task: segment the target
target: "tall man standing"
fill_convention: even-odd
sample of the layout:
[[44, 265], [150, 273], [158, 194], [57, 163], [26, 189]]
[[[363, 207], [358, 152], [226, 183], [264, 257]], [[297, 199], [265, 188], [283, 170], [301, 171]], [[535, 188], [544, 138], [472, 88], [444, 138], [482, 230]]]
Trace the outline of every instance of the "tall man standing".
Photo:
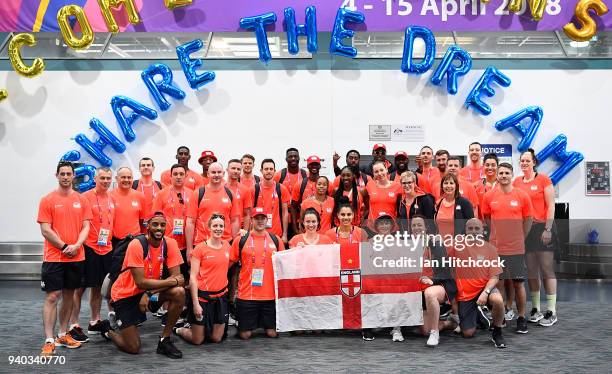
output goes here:
[[261, 183], [256, 184], [252, 192], [253, 209], [257, 207], [262, 207], [267, 215], [266, 228], [268, 232], [280, 236], [283, 242], [287, 244], [289, 216], [288, 208], [291, 198], [288, 189], [283, 185], [274, 181], [275, 171], [275, 162], [271, 159], [264, 159], [261, 164], [261, 174], [263, 179]]
[[[41, 199], [39, 206], [37, 221], [40, 225], [41, 231], [44, 238], [43, 261], [41, 272], [41, 289], [46, 293], [43, 310], [43, 322], [46, 339], [40, 354], [46, 356], [53, 355], [56, 346], [63, 346], [69, 348], [77, 348], [81, 345], [67, 333], [68, 326], [75, 290], [81, 286], [81, 282], [85, 255], [83, 245], [88, 235], [90, 223], [92, 216], [87, 199], [72, 189], [72, 184], [74, 176], [74, 168], [71, 163], [61, 161], [56, 168], [56, 175], [59, 187]], [[62, 301], [59, 316], [59, 334], [54, 339], [54, 333], [57, 316], [57, 305], [61, 295]]]
[[[180, 146], [177, 150], [176, 157], [177, 163], [185, 167], [186, 173], [186, 177], [184, 182], [184, 186], [189, 189], [194, 190], [198, 188], [203, 185], [202, 178], [200, 174], [190, 169], [189, 168], [189, 161], [191, 157], [189, 148], [185, 146]], [[167, 170], [162, 173], [161, 177], [161, 181], [163, 186], [167, 186], [171, 185], [171, 170]]]
[[142, 192], [145, 198], [145, 212], [146, 216], [150, 216], [153, 212], [152, 209], [153, 201], [162, 188], [162, 183], [153, 179], [153, 173], [155, 169], [154, 161], [148, 157], [144, 157], [139, 162], [139, 171], [142, 177], [133, 181], [132, 188], [135, 190]]
[[239, 227], [246, 230], [250, 230], [250, 213], [252, 206], [250, 188], [241, 183], [241, 177], [242, 163], [237, 159], [232, 159], [228, 162], [227, 175], [227, 182], [226, 186], [230, 189], [233, 195], [235, 203], [238, 204], [238, 209], [240, 213], [239, 222]]
[[432, 148], [428, 146], [424, 146], [420, 151], [419, 155], [420, 159], [420, 170], [417, 174], [418, 181], [418, 185], [424, 192], [428, 193], [433, 194], [433, 190], [432, 183], [440, 177], [440, 171], [436, 168], [432, 166], [433, 152]]
[[484, 172], [483, 165], [481, 161], [482, 151], [482, 145], [478, 142], [473, 142], [469, 145], [468, 152], [469, 160], [469, 164], [461, 169], [460, 174], [464, 179], [468, 181], [474, 185], [479, 185], [484, 177], [485, 177]]

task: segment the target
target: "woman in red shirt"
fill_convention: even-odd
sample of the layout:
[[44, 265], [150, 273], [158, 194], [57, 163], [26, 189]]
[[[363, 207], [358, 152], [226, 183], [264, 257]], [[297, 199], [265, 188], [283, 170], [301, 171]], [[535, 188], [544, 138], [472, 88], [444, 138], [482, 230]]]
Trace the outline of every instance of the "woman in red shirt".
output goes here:
[[341, 169], [339, 188], [334, 191], [334, 209], [333, 213], [334, 221], [334, 226], [341, 225], [337, 218], [340, 201], [343, 197], [346, 197], [351, 206], [354, 213], [352, 224], [357, 226], [361, 224], [364, 218], [367, 217], [368, 211], [367, 207], [364, 203], [363, 192], [366, 190], [359, 188], [354, 174], [352, 170], [348, 165]]
[[[557, 323], [556, 306], [556, 294], [557, 282], [554, 270], [554, 252], [557, 247], [556, 233], [554, 229], [555, 199], [554, 187], [549, 177], [535, 170], [538, 162], [533, 149], [530, 149], [520, 155], [520, 165], [523, 175], [516, 178], [513, 182], [513, 186], [522, 190], [529, 195], [533, 208], [533, 223], [525, 241], [525, 258], [528, 274], [528, 281], [532, 303], [532, 309], [527, 321], [547, 327]], [[547, 310], [543, 315], [540, 310], [540, 275], [546, 292]]]
[[316, 190], [315, 194], [304, 200], [301, 204], [301, 213], [310, 208], [315, 209], [319, 215], [319, 221], [320, 227], [318, 232], [323, 234], [332, 227], [332, 222], [334, 203], [334, 199], [328, 196], [329, 181], [327, 177], [323, 176], [319, 176], [316, 182]]
[[369, 183], [364, 192], [365, 201], [369, 207], [369, 214], [368, 218], [371, 223], [378, 217], [381, 212], [386, 213], [394, 219], [397, 218], [397, 200], [403, 191], [400, 184], [389, 181], [388, 176], [388, 171], [385, 165], [382, 161], [378, 161], [373, 164], [374, 183]]
[[451, 174], [447, 174], [442, 179], [440, 183], [441, 193], [442, 198], [438, 202], [436, 207], [435, 220], [438, 228], [438, 232], [447, 248], [450, 255], [452, 256], [454, 250], [452, 244], [456, 235], [460, 235], [465, 233], [465, 224], [468, 219], [474, 218], [474, 214], [472, 205], [467, 199], [460, 196], [457, 178]]
[[289, 241], [289, 248], [302, 247], [306, 245], [331, 244], [334, 242], [325, 234], [319, 234], [320, 226], [320, 216], [318, 211], [314, 208], [308, 208], [303, 210], [301, 216], [301, 221], [304, 229], [304, 233], [296, 235]]
[[212, 342], [218, 343], [222, 341], [228, 314], [228, 305], [226, 296], [228, 289], [227, 273], [229, 266], [230, 246], [228, 242], [221, 239], [224, 233], [225, 225], [225, 218], [219, 214], [213, 214], [207, 223], [211, 233], [211, 237], [195, 247], [191, 257], [190, 289], [193, 306], [193, 312], [190, 319], [191, 328], [176, 328], [174, 332], [188, 342], [198, 345], [203, 343], [207, 334]]
[[353, 207], [349, 202], [347, 197], [342, 197], [339, 201], [337, 209], [337, 215], [336, 217], [339, 223], [338, 227], [329, 230], [325, 233], [333, 243], [344, 244], [349, 244], [358, 243], [363, 240], [367, 240], [367, 236], [361, 228], [353, 225], [354, 214]]

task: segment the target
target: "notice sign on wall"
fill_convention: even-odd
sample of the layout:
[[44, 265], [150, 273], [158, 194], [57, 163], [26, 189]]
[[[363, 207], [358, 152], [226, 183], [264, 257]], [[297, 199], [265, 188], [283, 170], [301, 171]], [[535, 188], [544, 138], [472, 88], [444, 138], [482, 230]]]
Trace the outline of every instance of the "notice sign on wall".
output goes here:
[[369, 125], [369, 140], [374, 142], [389, 141], [391, 140], [391, 125]]
[[600, 162], [586, 161], [586, 195], [610, 195], [610, 168], [609, 161]]
[[387, 141], [402, 142], [424, 142], [425, 138], [424, 126], [420, 124], [402, 125], [396, 125], [379, 124], [375, 125], [369, 125], [369, 140], [377, 142]]
[[487, 155], [485, 154], [491, 153], [496, 154], [500, 163], [504, 162], [512, 164], [512, 144], [481, 144], [482, 150], [482, 156]]

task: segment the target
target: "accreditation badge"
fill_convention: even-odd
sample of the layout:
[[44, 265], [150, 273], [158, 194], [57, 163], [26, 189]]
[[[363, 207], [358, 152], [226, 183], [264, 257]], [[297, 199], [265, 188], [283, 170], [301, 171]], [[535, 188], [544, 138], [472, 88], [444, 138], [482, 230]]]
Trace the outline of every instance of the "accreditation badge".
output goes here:
[[173, 235], [183, 235], [184, 231], [184, 220], [182, 219], [174, 219], [173, 222]]
[[273, 215], [271, 214], [267, 214], [266, 228], [272, 228], [273, 219]]
[[264, 269], [253, 269], [252, 274], [252, 286], [263, 286], [263, 283]]
[[97, 245], [102, 246], [107, 246], [108, 244], [108, 239], [110, 234], [110, 230], [108, 229], [100, 228], [97, 241]]

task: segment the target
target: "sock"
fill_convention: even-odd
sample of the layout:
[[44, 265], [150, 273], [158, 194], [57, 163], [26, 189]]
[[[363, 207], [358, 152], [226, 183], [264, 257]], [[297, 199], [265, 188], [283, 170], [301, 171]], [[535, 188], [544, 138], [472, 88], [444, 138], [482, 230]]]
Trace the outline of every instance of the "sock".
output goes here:
[[53, 338], [47, 338], [45, 341], [45, 343], [54, 343], [55, 339]]
[[556, 301], [557, 295], [555, 294], [548, 295], [547, 293], [546, 297], [547, 303], [547, 309], [551, 311], [552, 313], [556, 315]]
[[59, 338], [61, 338], [65, 336], [66, 334], [66, 332], [59, 332], [58, 335]]
[[535, 291], [537, 292], [530, 292], [531, 299], [532, 303], [532, 308], [534, 308], [540, 311], [540, 291]]
[[69, 330], [71, 330], [76, 327], [80, 327], [79, 326], [78, 322], [77, 324], [74, 324], [70, 325]]

